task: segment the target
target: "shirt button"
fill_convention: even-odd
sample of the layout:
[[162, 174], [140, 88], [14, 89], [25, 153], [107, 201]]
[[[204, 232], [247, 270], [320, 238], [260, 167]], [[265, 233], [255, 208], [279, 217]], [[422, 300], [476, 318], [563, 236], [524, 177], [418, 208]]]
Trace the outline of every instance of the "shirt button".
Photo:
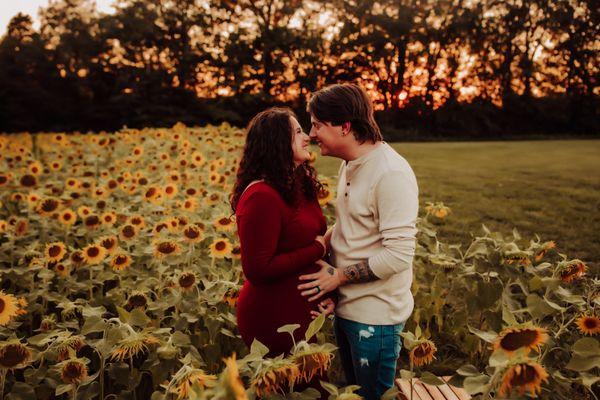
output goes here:
[[348, 193], [345, 193], [345, 197], [349, 196], [348, 195]]
[[347, 182], [347, 186], [351, 185], [350, 184], [350, 182]]

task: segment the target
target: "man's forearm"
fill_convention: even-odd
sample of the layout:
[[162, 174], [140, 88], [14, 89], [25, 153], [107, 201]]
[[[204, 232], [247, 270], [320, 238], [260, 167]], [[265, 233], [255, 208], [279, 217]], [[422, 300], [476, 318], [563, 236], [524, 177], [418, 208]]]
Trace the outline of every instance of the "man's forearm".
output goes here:
[[355, 283], [362, 283], [371, 282], [379, 279], [373, 272], [369, 266], [367, 259], [358, 263], [345, 267], [341, 268], [340, 272], [340, 281], [341, 285]]

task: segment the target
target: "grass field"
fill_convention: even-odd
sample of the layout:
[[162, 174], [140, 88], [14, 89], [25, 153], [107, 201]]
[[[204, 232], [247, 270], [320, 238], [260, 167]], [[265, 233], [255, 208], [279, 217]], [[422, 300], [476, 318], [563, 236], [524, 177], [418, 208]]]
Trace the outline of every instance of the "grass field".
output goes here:
[[[471, 236], [482, 234], [481, 224], [509, 235], [516, 227], [525, 239], [533, 238], [536, 233], [544, 240], [554, 240], [560, 252], [564, 252], [571, 258], [580, 258], [597, 272], [600, 263], [600, 141], [588, 140], [559, 141], [404, 143], [393, 143], [393, 147], [409, 161], [418, 179], [421, 208], [428, 201], [442, 201], [453, 210], [446, 225], [440, 229], [440, 240], [447, 242], [468, 242]], [[319, 157], [316, 167], [320, 174], [336, 176], [340, 160], [328, 157]]]

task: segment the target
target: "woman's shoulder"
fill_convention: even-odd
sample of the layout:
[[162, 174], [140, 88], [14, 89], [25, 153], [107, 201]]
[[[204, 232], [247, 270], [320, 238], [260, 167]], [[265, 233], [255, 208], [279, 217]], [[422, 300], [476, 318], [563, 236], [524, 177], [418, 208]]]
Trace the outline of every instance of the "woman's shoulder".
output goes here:
[[240, 205], [248, 203], [250, 201], [274, 201], [278, 202], [282, 200], [281, 196], [277, 190], [267, 182], [261, 180], [250, 183], [242, 194], [239, 201]]

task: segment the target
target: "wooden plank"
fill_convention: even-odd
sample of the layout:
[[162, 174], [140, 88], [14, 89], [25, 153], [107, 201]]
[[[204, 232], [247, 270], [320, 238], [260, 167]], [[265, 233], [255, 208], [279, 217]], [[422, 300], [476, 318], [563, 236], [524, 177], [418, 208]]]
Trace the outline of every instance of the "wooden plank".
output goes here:
[[[396, 384], [400, 391], [410, 400], [411, 392], [411, 387], [410, 382], [406, 379], [400, 379], [400, 378], [396, 380]], [[412, 400], [420, 400], [420, 398], [416, 392], [413, 392], [413, 395]]]
[[429, 393], [421, 381], [415, 379], [414, 384], [415, 393], [416, 391], [422, 400], [434, 400], [430, 395]]
[[442, 385], [438, 387], [440, 391], [445, 397], [448, 400], [460, 400], [456, 394], [454, 392], [449, 386], [450, 385]]
[[446, 400], [446, 398], [437, 386], [433, 385], [430, 385], [423, 382], [421, 382], [425, 388], [426, 388], [433, 400]]
[[[463, 389], [449, 384], [448, 385], [444, 385], [444, 387], [449, 387], [453, 392], [459, 400], [471, 400], [471, 396]], [[446, 376], [441, 378], [446, 382], [448, 382], [451, 378], [451, 376]]]

